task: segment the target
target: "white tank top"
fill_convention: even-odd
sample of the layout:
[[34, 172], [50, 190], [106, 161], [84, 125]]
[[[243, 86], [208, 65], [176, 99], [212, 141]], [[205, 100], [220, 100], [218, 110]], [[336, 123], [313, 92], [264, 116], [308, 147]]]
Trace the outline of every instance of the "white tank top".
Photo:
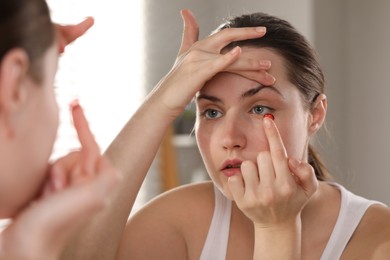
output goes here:
[[[341, 205], [339, 215], [329, 240], [320, 259], [323, 260], [331, 260], [340, 259], [341, 255], [368, 207], [374, 204], [384, 204], [376, 201], [368, 200], [362, 197], [356, 195], [347, 190], [342, 186], [336, 183], [328, 183], [339, 189], [341, 194]], [[208, 234], [199, 260], [222, 260], [226, 259], [227, 247], [229, 235], [231, 212], [231, 201], [229, 200], [214, 186], [215, 202], [214, 212]]]

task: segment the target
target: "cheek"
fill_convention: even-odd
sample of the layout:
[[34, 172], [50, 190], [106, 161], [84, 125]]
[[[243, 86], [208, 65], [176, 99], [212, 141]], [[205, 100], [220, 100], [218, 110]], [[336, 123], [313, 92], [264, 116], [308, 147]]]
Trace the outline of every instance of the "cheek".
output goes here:
[[206, 134], [209, 133], [202, 128], [199, 128], [198, 124], [196, 124], [195, 129], [195, 135], [198, 147], [201, 155], [204, 161], [209, 157], [210, 153], [210, 144], [211, 134]]
[[54, 90], [53, 92], [51, 88], [46, 94], [42, 101], [42, 105], [40, 109], [41, 113], [40, 114], [41, 119], [36, 134], [40, 136], [36, 140], [38, 147], [40, 147], [40, 153], [41, 155], [38, 161], [42, 162], [42, 168], [46, 163], [49, 158], [52, 151], [55, 140], [57, 135], [57, 131], [59, 123], [59, 110], [54, 94]]
[[45, 104], [46, 118], [45, 118], [47, 126], [47, 127], [44, 132], [47, 134], [47, 139], [51, 146], [55, 143], [54, 142], [59, 124], [59, 108], [55, 98], [54, 91], [51, 91], [47, 96]]
[[286, 122], [283, 124], [278, 126], [280, 134], [289, 157], [300, 159], [304, 159], [303, 157], [308, 139], [306, 122], [300, 118], [295, 120]]

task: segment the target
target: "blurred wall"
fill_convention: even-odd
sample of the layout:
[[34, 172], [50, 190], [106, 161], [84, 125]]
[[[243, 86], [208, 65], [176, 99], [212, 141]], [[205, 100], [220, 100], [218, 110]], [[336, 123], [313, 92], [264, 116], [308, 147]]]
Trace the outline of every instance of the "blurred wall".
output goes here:
[[290, 21], [306, 36], [310, 39], [312, 38], [312, 1], [308, 0], [295, 0], [293, 6], [290, 0], [244, 0], [240, 1], [232, 0], [164, 0], [160, 1], [150, 0], [144, 0], [144, 19], [146, 51], [145, 67], [146, 69], [146, 87], [150, 90], [170, 69], [175, 59], [181, 41], [182, 27], [182, 20], [180, 14], [180, 10], [184, 8], [189, 9], [194, 13], [198, 21], [200, 29], [200, 38], [204, 38], [213, 30], [222, 23], [224, 18], [230, 15], [237, 15], [245, 12], [260, 11], [269, 12], [280, 16]]
[[331, 123], [331, 134], [333, 141], [325, 146], [326, 157], [330, 164], [338, 167], [333, 169], [337, 176], [345, 185], [358, 194], [374, 199], [380, 200], [390, 205], [390, 192], [388, 188], [390, 181], [389, 171], [390, 167], [390, 140], [388, 136], [390, 132], [390, 101], [390, 86], [389, 82], [390, 70], [390, 32], [388, 28], [390, 24], [390, 2], [383, 0], [375, 1], [353, 0], [343, 1], [329, 0], [327, 1], [315, 1], [314, 9], [315, 25], [315, 45], [320, 54], [328, 81], [329, 110], [328, 123]]
[[390, 68], [390, 32], [387, 28], [390, 24], [390, 1], [382, 0], [373, 1], [355, 0], [301, 0], [297, 1], [247, 0], [236, 1], [230, 0], [169, 0], [159, 1], [145, 0], [145, 26], [146, 58], [145, 62], [146, 86], [149, 90], [168, 72], [174, 61], [181, 39], [182, 23], [179, 10], [186, 7], [192, 10], [198, 19], [201, 31], [201, 37], [205, 36], [221, 23], [226, 16], [255, 11], [263, 11], [287, 19], [313, 43], [319, 54], [325, 73], [327, 81], [328, 108], [327, 125], [329, 133], [322, 131], [317, 139], [316, 143], [332, 173], [337, 180], [358, 194], [390, 204], [390, 192], [386, 189], [390, 182], [389, 170], [390, 158], [390, 140], [387, 136], [390, 131], [390, 102], [386, 102], [390, 96], [389, 76]]

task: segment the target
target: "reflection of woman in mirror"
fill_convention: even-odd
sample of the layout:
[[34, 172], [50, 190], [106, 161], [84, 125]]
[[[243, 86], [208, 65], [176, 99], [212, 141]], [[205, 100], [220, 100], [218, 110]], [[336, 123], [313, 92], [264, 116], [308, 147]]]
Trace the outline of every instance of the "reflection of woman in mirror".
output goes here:
[[54, 162], [49, 162], [58, 126], [58, 109], [53, 86], [60, 50], [85, 32], [92, 23], [90, 19], [74, 26], [54, 26], [50, 17], [50, 12], [45, 0], [1, 0], [0, 5], [0, 218], [9, 220], [5, 226], [0, 226], [0, 259], [58, 259], [68, 242], [78, 230], [100, 210], [105, 207], [107, 198], [117, 182], [116, 171], [105, 157], [101, 155], [80, 106], [77, 102], [73, 104], [71, 112], [82, 148], [67, 155]]

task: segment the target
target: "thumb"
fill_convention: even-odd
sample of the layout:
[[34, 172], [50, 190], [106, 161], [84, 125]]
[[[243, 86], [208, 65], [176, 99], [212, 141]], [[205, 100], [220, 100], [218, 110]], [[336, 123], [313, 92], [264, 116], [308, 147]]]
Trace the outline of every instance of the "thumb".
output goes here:
[[303, 190], [308, 198], [310, 198], [318, 188], [318, 181], [316, 178], [316, 176], [313, 168], [310, 164], [302, 162], [298, 160], [289, 158], [288, 164], [289, 162], [289, 167], [294, 176], [297, 183]]
[[190, 10], [186, 9], [182, 9], [184, 10], [181, 10], [181, 14], [183, 21], [183, 33], [182, 40], [178, 55], [179, 56], [183, 53], [187, 51], [197, 40], [198, 42], [199, 32], [199, 27], [195, 17]]
[[59, 33], [59, 52], [62, 53], [64, 52], [66, 46], [74, 41], [81, 36], [92, 27], [94, 23], [94, 19], [91, 17], [87, 17], [86, 19], [79, 23], [75, 25], [56, 25], [56, 27]]

